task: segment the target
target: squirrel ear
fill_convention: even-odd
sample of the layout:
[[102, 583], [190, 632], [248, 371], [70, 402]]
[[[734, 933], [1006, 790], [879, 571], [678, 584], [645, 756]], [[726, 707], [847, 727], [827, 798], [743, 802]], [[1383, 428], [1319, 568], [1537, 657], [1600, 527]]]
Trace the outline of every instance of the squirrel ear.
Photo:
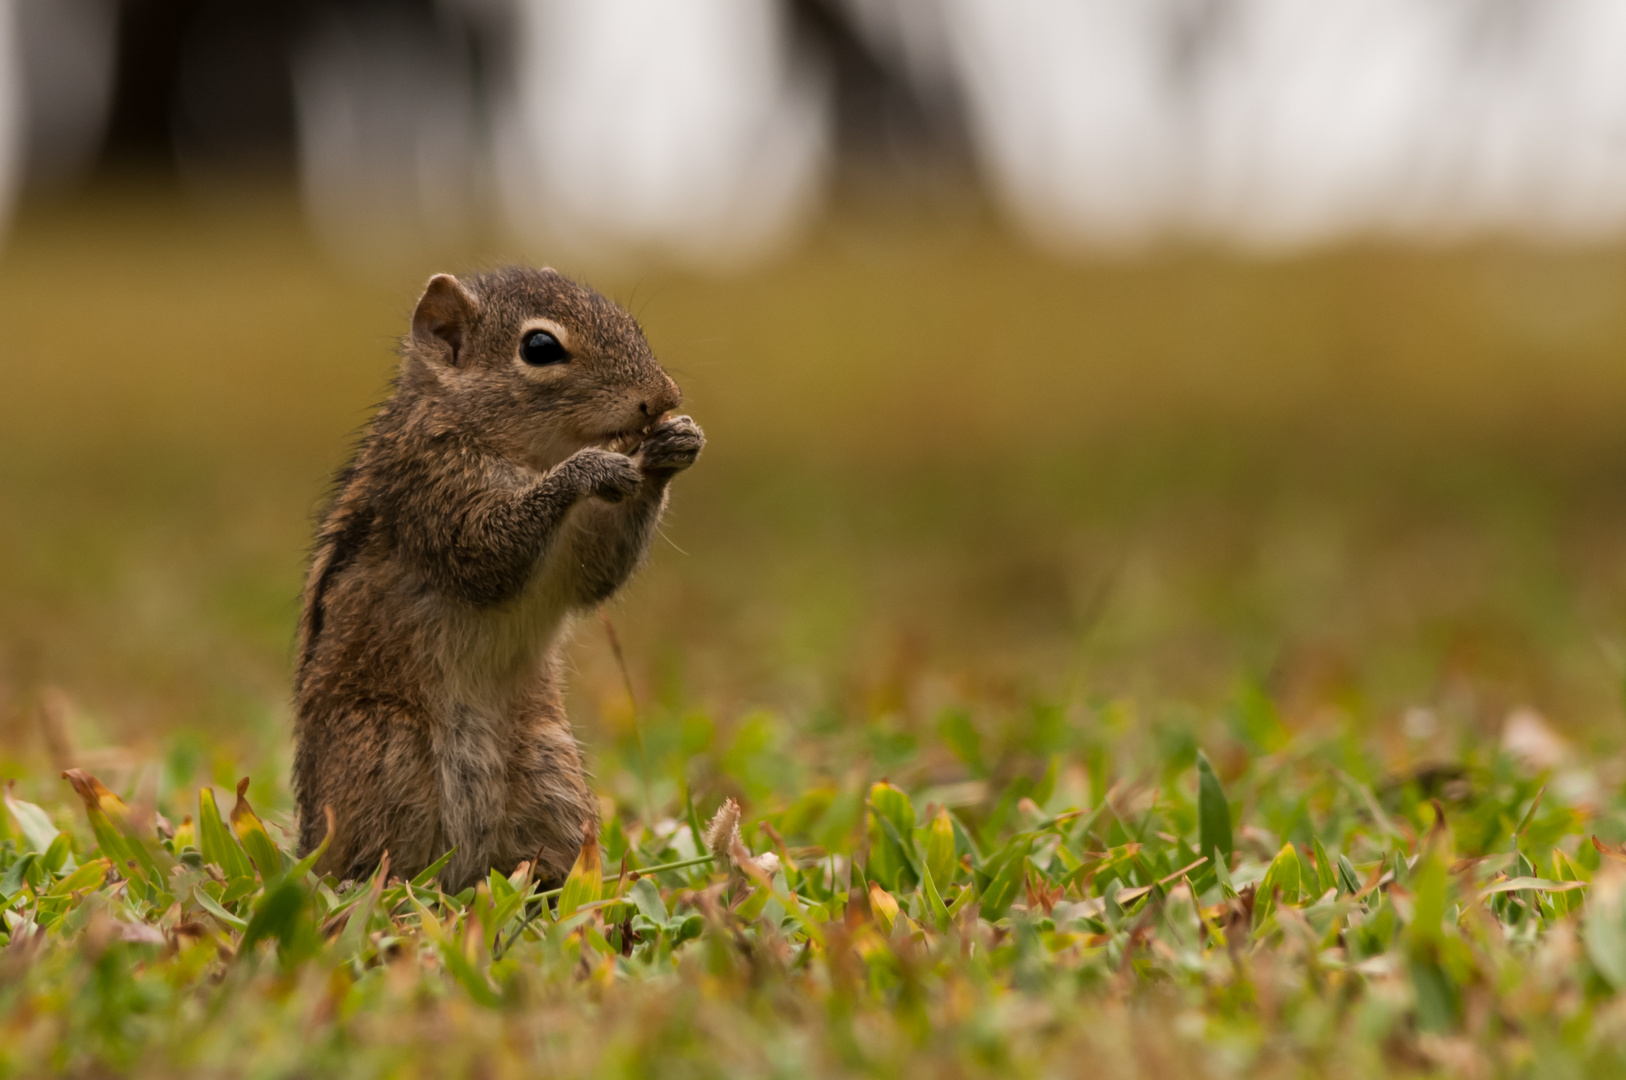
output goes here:
[[415, 309], [412, 320], [412, 336], [415, 341], [440, 355], [447, 362], [455, 366], [462, 352], [468, 328], [478, 306], [474, 298], [454, 276], [447, 274], [436, 274], [429, 281]]

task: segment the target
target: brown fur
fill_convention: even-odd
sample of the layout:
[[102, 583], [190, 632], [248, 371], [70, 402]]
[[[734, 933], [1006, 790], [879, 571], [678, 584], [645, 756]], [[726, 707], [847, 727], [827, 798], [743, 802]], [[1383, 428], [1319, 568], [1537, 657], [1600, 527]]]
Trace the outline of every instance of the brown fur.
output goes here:
[[[392, 870], [413, 876], [453, 846], [458, 851], [441, 876], [447, 888], [462, 888], [492, 868], [508, 874], [520, 860], [539, 859], [540, 877], [565, 875], [597, 813], [561, 700], [560, 644], [572, 613], [594, 607], [617, 590], [642, 560], [665, 503], [667, 482], [696, 458], [704, 437], [688, 417], [663, 418], [682, 399], [629, 314], [602, 296], [549, 270], [508, 268], [462, 281], [437, 274], [417, 305], [394, 394], [374, 417], [322, 522], [304, 594], [299, 643], [295, 768], [302, 853], [315, 849], [325, 833], [324, 806], [335, 812], [336, 834], [322, 867], [343, 876], [365, 876], [388, 849]], [[530, 368], [518, 355], [522, 332], [541, 324], [572, 354], [566, 364]]]

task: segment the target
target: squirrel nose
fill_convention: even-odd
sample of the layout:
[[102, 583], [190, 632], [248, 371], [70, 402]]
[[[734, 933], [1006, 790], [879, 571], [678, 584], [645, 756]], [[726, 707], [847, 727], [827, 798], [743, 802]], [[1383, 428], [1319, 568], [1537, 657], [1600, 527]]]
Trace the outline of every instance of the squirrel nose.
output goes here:
[[639, 403], [639, 411], [646, 420], [655, 420], [681, 403], [682, 396], [681, 390], [669, 379], [666, 384], [653, 394]]

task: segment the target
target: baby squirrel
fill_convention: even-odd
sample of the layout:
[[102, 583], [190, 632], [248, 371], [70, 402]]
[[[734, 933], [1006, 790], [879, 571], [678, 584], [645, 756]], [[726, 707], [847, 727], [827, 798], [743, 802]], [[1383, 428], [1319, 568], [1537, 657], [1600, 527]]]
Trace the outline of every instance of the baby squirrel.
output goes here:
[[365, 877], [388, 850], [392, 872], [412, 876], [455, 847], [440, 880], [448, 889], [462, 889], [495, 868], [506, 875], [522, 860], [534, 860], [541, 879], [565, 877], [598, 813], [562, 703], [561, 644], [569, 618], [610, 598], [642, 561], [666, 502], [669, 480], [697, 460], [704, 434], [688, 416], [667, 417], [681, 401], [681, 390], [658, 364], [633, 317], [607, 298], [550, 270], [510, 267], [462, 280], [443, 274], [432, 277], [414, 312], [394, 393], [373, 418], [350, 464], [337, 475], [335, 499], [321, 522], [303, 599], [295, 693], [297, 747], [294, 769], [302, 854], [322, 843], [329, 806], [337, 828], [321, 869], [346, 877]]

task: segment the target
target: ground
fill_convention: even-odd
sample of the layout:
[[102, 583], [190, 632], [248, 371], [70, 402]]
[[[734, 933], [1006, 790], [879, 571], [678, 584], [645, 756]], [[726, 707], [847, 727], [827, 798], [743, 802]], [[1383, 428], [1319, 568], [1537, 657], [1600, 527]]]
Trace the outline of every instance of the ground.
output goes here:
[[[892, 1075], [910, 1068], [945, 1075], [1617, 1072], [1626, 1060], [1626, 908], [1616, 870], [1625, 838], [1626, 466], [1626, 251], [1355, 249], [1275, 261], [1180, 249], [1125, 261], [1064, 264], [1030, 251], [974, 208], [947, 222], [845, 207], [777, 263], [734, 277], [600, 271], [592, 279], [637, 314], [711, 440], [700, 465], [678, 481], [664, 539], [641, 578], [605, 612], [625, 646], [626, 679], [596, 619], [576, 630], [570, 710], [594, 766], [607, 831], [548, 909], [524, 875], [445, 898], [428, 882], [320, 882], [291, 860], [287, 683], [309, 521], [355, 430], [387, 389], [393, 343], [427, 274], [492, 261], [489, 250], [364, 271], [330, 262], [278, 197], [214, 206], [129, 191], [24, 209], [0, 257], [6, 391], [0, 395], [0, 775], [16, 781], [0, 825], [0, 1075], [510, 1075]], [[743, 805], [742, 848], [782, 859], [774, 875], [703, 856], [707, 821], [729, 797]]]

